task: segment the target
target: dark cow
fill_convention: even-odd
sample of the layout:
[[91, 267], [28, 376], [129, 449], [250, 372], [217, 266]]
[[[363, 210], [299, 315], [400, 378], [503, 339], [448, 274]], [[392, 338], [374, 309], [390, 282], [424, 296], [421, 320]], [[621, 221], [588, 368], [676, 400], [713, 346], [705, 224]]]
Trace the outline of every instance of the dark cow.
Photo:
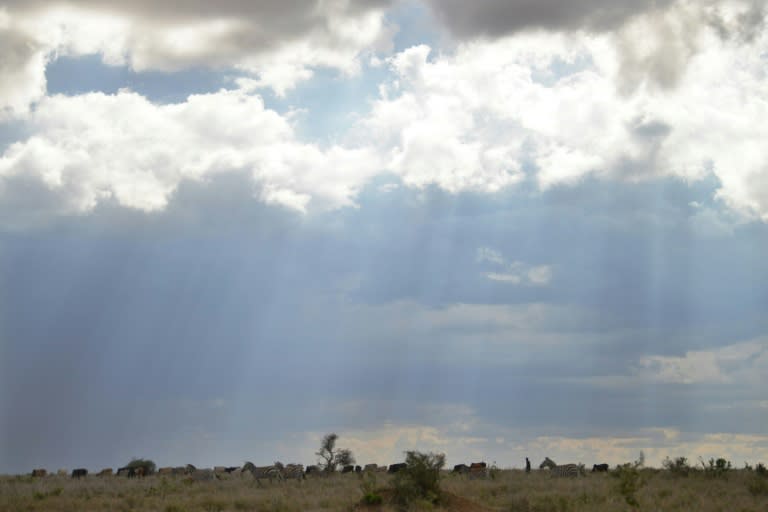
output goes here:
[[484, 462], [479, 462], [470, 464], [468, 474], [471, 479], [478, 478], [486, 478], [488, 475], [487, 464]]
[[454, 466], [453, 471], [455, 473], [464, 474], [468, 473], [470, 468], [465, 464], [458, 464]]
[[46, 477], [47, 475], [47, 470], [45, 469], [33, 469], [32, 473], [31, 474], [32, 477]]
[[231, 474], [240, 470], [240, 467], [226, 467], [225, 470], [226, 473]]
[[360, 465], [356, 465], [354, 469], [355, 473], [359, 473], [358, 474], [362, 473], [362, 467]]
[[311, 465], [306, 467], [305, 475], [306, 474], [308, 475], [313, 474], [319, 474], [320, 470], [319, 466], [315, 465]]
[[122, 467], [117, 470], [117, 476], [133, 477], [134, 475], [134, 468], [125, 466], [127, 467]]
[[593, 467], [592, 472], [608, 472], [609, 468], [609, 466], [606, 462], [601, 464], [594, 464]]
[[88, 473], [88, 470], [84, 468], [79, 468], [77, 469], [73, 469], [71, 476], [73, 478], [78, 478], [86, 477]]
[[393, 474], [391, 473], [396, 473], [407, 468], [407, 463], [397, 463], [395, 464], [391, 464], [388, 469], [388, 473]]
[[354, 465], [345, 465], [342, 469], [342, 474], [353, 472], [355, 468]]

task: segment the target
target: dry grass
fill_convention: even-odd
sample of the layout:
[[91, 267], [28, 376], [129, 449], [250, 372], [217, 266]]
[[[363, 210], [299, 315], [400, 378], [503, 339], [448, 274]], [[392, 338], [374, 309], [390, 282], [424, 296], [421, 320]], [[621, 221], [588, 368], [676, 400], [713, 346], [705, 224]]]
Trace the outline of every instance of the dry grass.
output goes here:
[[[364, 507], [359, 505], [362, 496], [361, 479], [352, 474], [297, 482], [293, 481], [258, 486], [249, 478], [231, 477], [221, 480], [205, 482], [189, 482], [181, 478], [152, 476], [141, 480], [118, 477], [89, 477], [80, 481], [56, 476], [41, 478], [23, 477], [0, 477], [0, 512], [50, 512], [111, 511], [119, 512], [142, 511], [177, 512], [281, 511], [290, 512], [366, 510], [388, 512], [396, 509], [387, 505]], [[492, 480], [468, 480], [465, 476], [443, 475], [442, 488], [449, 493], [448, 505], [439, 509], [467, 512], [496, 511], [544, 512], [619, 511], [633, 510], [618, 491], [618, 479], [606, 474], [592, 474], [576, 479], [553, 479], [543, 472], [499, 471]], [[724, 478], [708, 478], [699, 472], [686, 478], [674, 476], [665, 471], [643, 470], [643, 485], [636, 494], [641, 510], [673, 512], [678, 511], [707, 511], [764, 512], [768, 509], [768, 480], [746, 471], [732, 471]], [[379, 474], [377, 487], [389, 486], [389, 476]], [[416, 503], [411, 510], [434, 510], [429, 503]]]

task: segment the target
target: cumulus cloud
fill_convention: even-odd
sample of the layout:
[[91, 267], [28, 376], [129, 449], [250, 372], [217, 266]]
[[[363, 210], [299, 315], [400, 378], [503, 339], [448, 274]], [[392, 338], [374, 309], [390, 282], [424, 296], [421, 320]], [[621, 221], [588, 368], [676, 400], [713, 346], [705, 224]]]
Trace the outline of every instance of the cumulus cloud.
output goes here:
[[88, 212], [101, 202], [109, 199], [127, 207], [148, 211], [163, 209], [181, 180], [203, 180], [221, 172], [249, 172], [254, 181], [254, 192], [265, 201], [303, 210], [310, 206], [323, 207], [350, 204], [358, 186], [376, 169], [376, 156], [364, 149], [347, 149], [335, 146], [324, 149], [297, 141], [289, 120], [265, 107], [260, 97], [238, 89], [190, 97], [183, 104], [155, 105], [139, 94], [124, 90], [115, 95], [94, 93], [72, 97], [58, 95], [42, 99], [29, 120], [34, 136], [10, 146], [0, 158], [0, 200], [23, 196], [20, 185], [33, 184], [52, 195], [39, 203], [57, 214]]
[[[220, 69], [237, 69], [256, 76], [260, 86], [273, 88], [280, 95], [298, 82], [312, 76], [313, 68], [320, 67], [332, 68], [348, 74], [357, 72], [361, 54], [388, 47], [391, 33], [385, 22], [385, 9], [389, 2], [382, 0], [333, 0], [312, 5], [300, 1], [278, 2], [251, 2], [229, 1], [213, 4], [202, 2], [93, 2], [86, 0], [72, 0], [54, 4], [47, 2], [6, 2], [0, 14], [0, 32], [10, 27], [25, 34], [31, 43], [2, 44], [0, 61], [16, 75], [27, 70], [41, 75], [44, 70], [44, 56], [101, 54], [107, 64], [129, 64], [135, 71], [158, 70], [172, 71], [198, 66]], [[3, 73], [1, 85], [13, 77]], [[6, 34], [0, 36], [7, 43], [10, 36]]]
[[[386, 85], [363, 124], [381, 145], [381, 153], [389, 156], [388, 168], [402, 176], [405, 183], [415, 187], [434, 183], [450, 191], [470, 189], [491, 192], [522, 182], [528, 173], [542, 189], [576, 183], [588, 175], [631, 182], [669, 175], [691, 183], [714, 176], [722, 183], [716, 197], [747, 218], [768, 218], [765, 181], [768, 156], [763, 118], [767, 117], [764, 59], [768, 36], [763, 29], [747, 40], [725, 39], [710, 24], [688, 34], [697, 52], [687, 56], [685, 68], [654, 63], [657, 57], [671, 58], [667, 49], [657, 45], [666, 40], [680, 41], [682, 36], [655, 31], [653, 18], [638, 19], [627, 31], [645, 34], [628, 39], [645, 41], [649, 46], [633, 56], [639, 62], [631, 78], [625, 64], [629, 49], [617, 43], [615, 34], [563, 33], [524, 33], [489, 41], [470, 41], [459, 45], [455, 52], [434, 55], [426, 45], [409, 48], [388, 60], [396, 78]], [[685, 31], [685, 22], [669, 22]]]

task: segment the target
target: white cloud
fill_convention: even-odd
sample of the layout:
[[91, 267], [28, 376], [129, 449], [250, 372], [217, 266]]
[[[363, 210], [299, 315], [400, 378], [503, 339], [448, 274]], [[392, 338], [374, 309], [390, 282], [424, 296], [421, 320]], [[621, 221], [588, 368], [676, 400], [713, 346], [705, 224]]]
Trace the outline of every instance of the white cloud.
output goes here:
[[480, 247], [477, 251], [476, 261], [480, 263], [487, 262], [498, 264], [504, 264], [504, 259], [501, 254], [501, 253], [493, 249], [486, 247]]
[[523, 161], [535, 163], [535, 180], [542, 189], [574, 183], [588, 176], [633, 181], [670, 176], [690, 182], [715, 176], [722, 183], [716, 197], [745, 217], [768, 219], [768, 129], [762, 120], [768, 116], [768, 92], [765, 66], [768, 32], [754, 27], [749, 38], [741, 37], [744, 4], [737, 2], [717, 10], [699, 10], [690, 2], [676, 2], [669, 8], [634, 17], [630, 23], [602, 34], [526, 32], [495, 40], [472, 40], [459, 44], [455, 52], [439, 54], [422, 45], [403, 51], [388, 60], [396, 78], [385, 88], [363, 125], [389, 158], [388, 167], [412, 187], [435, 184], [451, 192], [466, 190], [494, 191], [523, 181]]
[[694, 384], [699, 383], [727, 383], [738, 382], [764, 386], [768, 368], [768, 341], [761, 339], [735, 344], [708, 351], [690, 351], [682, 356], [647, 356], [640, 359], [636, 374], [643, 379], [647, 379], [670, 383]]
[[486, 263], [498, 267], [500, 271], [488, 272], [484, 274], [487, 279], [516, 285], [545, 286], [551, 282], [553, 275], [553, 270], [551, 266], [545, 265], [532, 266], [522, 262], [518, 261], [507, 262], [501, 253], [489, 247], [482, 247], [477, 249], [476, 261], [481, 264]]
[[241, 90], [223, 90], [217, 93], [191, 96], [183, 104], [155, 105], [136, 93], [124, 90], [115, 95], [95, 93], [72, 97], [56, 96], [43, 98], [29, 120], [34, 135], [25, 141], [12, 144], [0, 158], [0, 196], [13, 194], [14, 183], [33, 180], [58, 197], [58, 208], [47, 201], [46, 208], [57, 208], [57, 214], [89, 212], [102, 200], [110, 198], [127, 207], [150, 211], [163, 209], [181, 180], [203, 180], [218, 173], [238, 171], [250, 173], [263, 200], [303, 210], [311, 206], [319, 208], [351, 204], [358, 188], [377, 168], [377, 156], [364, 149], [347, 149], [335, 146], [326, 149], [297, 141], [288, 119], [264, 107], [261, 98]]

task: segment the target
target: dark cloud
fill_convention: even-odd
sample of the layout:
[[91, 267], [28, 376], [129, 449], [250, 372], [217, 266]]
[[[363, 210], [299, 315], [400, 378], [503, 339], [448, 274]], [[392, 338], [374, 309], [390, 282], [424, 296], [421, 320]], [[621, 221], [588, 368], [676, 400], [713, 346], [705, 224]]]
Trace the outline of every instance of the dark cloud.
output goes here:
[[497, 37], [528, 29], [549, 29], [562, 30], [583, 29], [606, 30], [614, 29], [622, 24], [631, 16], [670, 5], [674, 0], [577, 0], [565, 2], [558, 0], [480, 0], [473, 2], [466, 2], [459, 0], [427, 0], [436, 16], [457, 36], [463, 38], [480, 36]]

